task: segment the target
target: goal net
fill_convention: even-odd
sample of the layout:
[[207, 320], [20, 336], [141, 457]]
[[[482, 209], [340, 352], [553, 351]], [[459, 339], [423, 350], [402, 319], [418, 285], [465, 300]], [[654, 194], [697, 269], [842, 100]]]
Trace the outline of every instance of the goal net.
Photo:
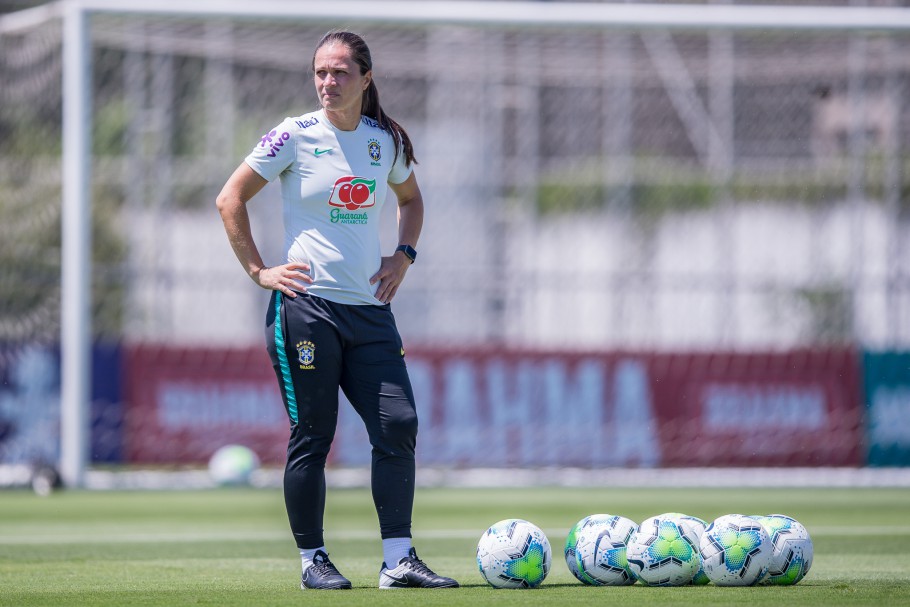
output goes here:
[[[261, 339], [268, 294], [248, 281], [230, 249], [213, 202], [227, 176], [280, 120], [319, 108], [309, 67], [315, 44], [329, 28], [353, 29], [370, 44], [383, 108], [407, 129], [415, 144], [418, 178], [428, 208], [418, 259], [393, 305], [422, 407], [422, 461], [443, 466], [861, 465], [868, 462], [867, 438], [880, 431], [885, 461], [899, 461], [910, 448], [910, 433], [888, 424], [910, 410], [910, 380], [900, 374], [902, 350], [910, 349], [910, 36], [905, 28], [859, 28], [844, 9], [815, 9], [827, 27], [792, 26], [784, 9], [777, 24], [713, 23], [717, 5], [703, 6], [704, 23], [619, 23], [585, 18], [602, 4], [414, 2], [416, 13], [480, 11], [477, 19], [380, 19], [383, 3], [337, 3], [336, 17], [279, 14], [88, 11], [90, 125], [91, 391], [89, 460], [95, 464], [199, 464], [224, 441], [253, 445], [264, 462], [281, 462], [287, 425]], [[61, 273], [63, 20], [64, 4], [0, 16], [0, 463], [57, 462], [59, 434]], [[270, 185], [250, 205], [254, 233], [267, 264], [283, 261], [280, 188]], [[359, 466], [370, 458], [364, 431], [348, 408], [343, 413], [332, 462]], [[396, 245], [394, 201], [387, 203], [381, 221], [385, 255]], [[872, 407], [876, 388], [862, 382], [876, 364], [890, 389], [880, 410]], [[562, 21], [532, 23], [526, 13], [561, 9]], [[786, 438], [817, 435], [821, 448]], [[695, 439], [707, 447], [679, 455]]]

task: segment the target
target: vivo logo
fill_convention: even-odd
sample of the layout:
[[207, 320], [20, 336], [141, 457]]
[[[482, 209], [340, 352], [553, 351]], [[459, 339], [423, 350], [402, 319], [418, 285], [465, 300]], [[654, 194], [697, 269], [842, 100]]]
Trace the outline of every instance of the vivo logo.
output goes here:
[[260, 147], [269, 149], [268, 156], [271, 157], [275, 157], [278, 151], [284, 146], [286, 141], [290, 139], [290, 133], [284, 132], [278, 135], [276, 129], [261, 137]]

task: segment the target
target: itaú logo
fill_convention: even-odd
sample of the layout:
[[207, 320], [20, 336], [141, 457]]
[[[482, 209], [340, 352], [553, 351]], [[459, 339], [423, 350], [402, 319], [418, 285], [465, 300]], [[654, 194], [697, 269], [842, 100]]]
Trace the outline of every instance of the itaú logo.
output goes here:
[[329, 205], [344, 208], [351, 211], [374, 206], [376, 201], [375, 196], [376, 181], [353, 176], [339, 178], [335, 183], [329, 201]]

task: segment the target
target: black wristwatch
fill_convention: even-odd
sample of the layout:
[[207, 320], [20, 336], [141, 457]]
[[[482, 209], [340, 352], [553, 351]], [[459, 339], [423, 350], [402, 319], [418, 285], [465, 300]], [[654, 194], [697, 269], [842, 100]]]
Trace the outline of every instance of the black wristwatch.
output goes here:
[[409, 245], [405, 244], [401, 244], [396, 248], [396, 252], [399, 251], [404, 252], [405, 256], [409, 258], [412, 265], [416, 260], [417, 253], [415, 249]]

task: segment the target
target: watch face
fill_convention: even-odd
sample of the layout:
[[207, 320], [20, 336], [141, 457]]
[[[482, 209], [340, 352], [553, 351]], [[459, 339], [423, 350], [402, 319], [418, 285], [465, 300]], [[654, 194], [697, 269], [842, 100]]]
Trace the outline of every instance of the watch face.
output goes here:
[[417, 256], [416, 250], [412, 247], [408, 245], [399, 245], [395, 251], [401, 251], [410, 259], [412, 263], [416, 260], [416, 254]]

